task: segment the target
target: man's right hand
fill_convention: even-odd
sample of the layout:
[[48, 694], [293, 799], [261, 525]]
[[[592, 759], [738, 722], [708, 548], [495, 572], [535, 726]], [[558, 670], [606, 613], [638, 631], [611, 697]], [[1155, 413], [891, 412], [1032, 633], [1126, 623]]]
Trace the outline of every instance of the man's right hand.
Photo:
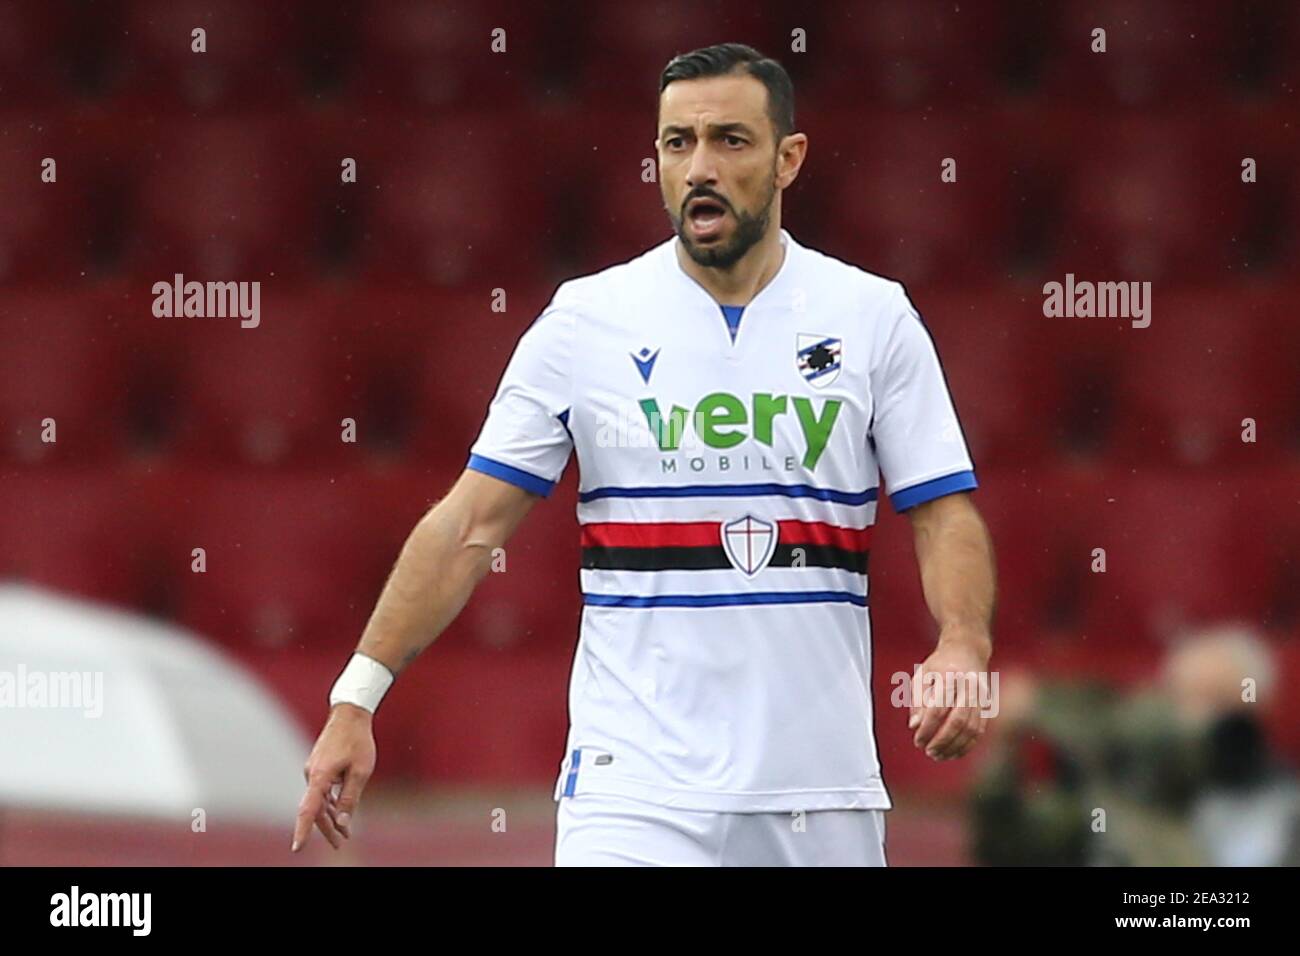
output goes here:
[[[382, 662], [386, 658], [410, 662], [452, 622], [490, 566], [495, 549], [503, 546], [541, 495], [491, 475], [467, 467], [447, 494], [421, 518], [407, 538], [356, 649]], [[360, 794], [375, 767], [376, 751], [372, 731], [372, 713], [360, 707], [342, 703], [335, 704], [305, 766], [307, 789], [299, 808], [292, 846], [294, 853], [303, 848], [314, 824], [337, 850], [350, 835], [350, 818], [356, 811]], [[400, 667], [386, 665], [395, 675]]]
[[344, 839], [350, 838], [350, 819], [356, 812], [362, 790], [372, 774], [376, 763], [376, 748], [373, 736], [371, 713], [351, 704], [340, 703], [335, 705], [304, 767], [307, 787], [299, 807], [291, 851], [298, 853], [305, 844], [314, 824], [336, 850], [340, 848]]

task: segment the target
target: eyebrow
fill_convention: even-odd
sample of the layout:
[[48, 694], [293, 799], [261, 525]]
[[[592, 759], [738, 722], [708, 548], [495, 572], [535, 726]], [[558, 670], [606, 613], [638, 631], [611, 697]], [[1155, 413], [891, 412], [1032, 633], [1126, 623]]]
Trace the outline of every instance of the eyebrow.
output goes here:
[[[746, 123], [735, 121], [723, 123], [709, 123], [707, 129], [714, 132], [742, 132], [751, 136], [755, 135], [753, 131]], [[666, 125], [661, 131], [661, 137], [695, 132], [693, 127], [678, 125]]]

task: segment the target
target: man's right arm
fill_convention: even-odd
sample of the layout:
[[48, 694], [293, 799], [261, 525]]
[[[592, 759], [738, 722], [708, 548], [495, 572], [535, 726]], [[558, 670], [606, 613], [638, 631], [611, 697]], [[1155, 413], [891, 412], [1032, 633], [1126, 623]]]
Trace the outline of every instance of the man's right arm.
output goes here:
[[[504, 545], [540, 496], [498, 478], [468, 468], [443, 498], [421, 518], [407, 538], [359, 642], [357, 652], [377, 661], [396, 675], [453, 622], [490, 566], [494, 550]], [[308, 786], [299, 807], [292, 847], [295, 853], [304, 845], [314, 823], [336, 850], [350, 834], [350, 817], [356, 810], [362, 790], [374, 770], [375, 756], [371, 712], [352, 703], [335, 703], [304, 769]]]
[[408, 537], [358, 644], [357, 651], [385, 665], [395, 676], [412, 661], [455, 619], [490, 566], [495, 549], [503, 546], [540, 496], [497, 478], [467, 468], [444, 498], [423, 516]]

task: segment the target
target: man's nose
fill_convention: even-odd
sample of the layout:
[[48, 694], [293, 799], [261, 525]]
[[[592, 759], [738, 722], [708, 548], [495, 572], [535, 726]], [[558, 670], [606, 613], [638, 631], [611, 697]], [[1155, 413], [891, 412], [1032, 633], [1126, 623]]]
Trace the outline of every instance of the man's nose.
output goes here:
[[705, 144], [697, 144], [692, 153], [688, 167], [686, 180], [688, 187], [693, 188], [702, 184], [717, 182], [716, 165], [712, 152]]

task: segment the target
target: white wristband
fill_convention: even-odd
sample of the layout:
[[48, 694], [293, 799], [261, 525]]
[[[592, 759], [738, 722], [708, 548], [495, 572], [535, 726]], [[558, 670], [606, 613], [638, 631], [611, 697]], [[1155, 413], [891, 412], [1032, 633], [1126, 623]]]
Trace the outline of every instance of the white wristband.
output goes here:
[[339, 703], [349, 703], [365, 709], [373, 714], [395, 679], [394, 674], [385, 666], [372, 658], [355, 652], [352, 657], [332, 687], [329, 697], [330, 708]]

